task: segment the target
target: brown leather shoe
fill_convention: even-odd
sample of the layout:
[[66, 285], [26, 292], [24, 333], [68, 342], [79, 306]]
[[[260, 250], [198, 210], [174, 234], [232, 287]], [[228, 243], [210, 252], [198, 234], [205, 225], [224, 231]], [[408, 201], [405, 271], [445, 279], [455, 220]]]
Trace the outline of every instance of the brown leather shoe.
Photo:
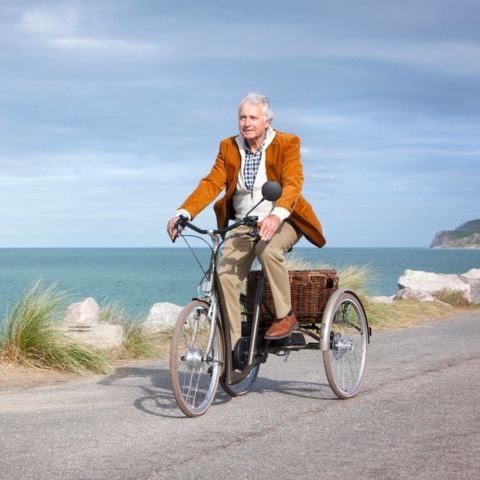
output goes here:
[[294, 329], [298, 329], [299, 325], [293, 312], [291, 316], [288, 315], [282, 319], [277, 319], [272, 325], [265, 335], [265, 339], [273, 340], [277, 339], [281, 339], [289, 336]]

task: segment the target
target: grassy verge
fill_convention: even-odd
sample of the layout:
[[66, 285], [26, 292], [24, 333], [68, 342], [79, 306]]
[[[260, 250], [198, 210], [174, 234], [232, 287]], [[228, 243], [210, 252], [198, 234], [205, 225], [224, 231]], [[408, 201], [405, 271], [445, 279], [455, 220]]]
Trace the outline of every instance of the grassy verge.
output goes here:
[[98, 373], [109, 373], [111, 369], [105, 356], [100, 352], [90, 347], [73, 342], [57, 328], [67, 305], [68, 295], [64, 292], [57, 292], [54, 285], [42, 290], [40, 280], [26, 290], [21, 298], [7, 314], [5, 320], [0, 327], [0, 357], [2, 361], [38, 368], [58, 370], [66, 372], [83, 373], [91, 372]]
[[346, 265], [334, 267], [323, 263], [312, 264], [304, 261], [298, 256], [293, 255], [287, 259], [288, 270], [307, 270], [336, 269], [339, 277], [339, 288], [347, 288], [356, 292], [364, 305], [370, 326], [377, 329], [400, 328], [411, 326], [430, 319], [448, 317], [459, 311], [480, 308], [480, 306], [469, 303], [462, 295], [445, 292], [438, 295], [438, 299], [449, 305], [444, 305], [437, 302], [421, 302], [413, 299], [396, 301], [392, 303], [379, 303], [372, 300], [370, 290], [377, 281], [374, 270], [368, 265], [361, 266], [351, 265]]
[[111, 352], [111, 358], [120, 360], [146, 358], [167, 358], [172, 332], [168, 331], [162, 332], [153, 332], [142, 327], [145, 320], [145, 315], [132, 315], [122, 307], [120, 303], [117, 301], [102, 304], [99, 314], [99, 323], [106, 323], [123, 326], [124, 340], [121, 348]]
[[172, 331], [156, 332], [145, 330], [142, 326], [145, 319], [142, 315], [134, 316], [130, 314], [117, 302], [103, 304], [99, 314], [99, 322], [121, 325], [125, 334], [122, 347], [107, 351], [99, 350], [85, 344], [74, 341], [61, 330], [60, 324], [70, 300], [66, 293], [57, 291], [55, 284], [43, 289], [39, 280], [26, 290], [20, 299], [6, 315], [4, 322], [0, 322], [0, 361], [4, 364], [20, 365], [26, 367], [84, 374], [88, 373], [105, 374], [113, 371], [113, 366], [120, 361], [151, 358], [167, 358]]
[[458, 292], [444, 291], [434, 296], [439, 300], [450, 305], [455, 308], [465, 310], [473, 310], [480, 309], [480, 305], [468, 302], [466, 298]]

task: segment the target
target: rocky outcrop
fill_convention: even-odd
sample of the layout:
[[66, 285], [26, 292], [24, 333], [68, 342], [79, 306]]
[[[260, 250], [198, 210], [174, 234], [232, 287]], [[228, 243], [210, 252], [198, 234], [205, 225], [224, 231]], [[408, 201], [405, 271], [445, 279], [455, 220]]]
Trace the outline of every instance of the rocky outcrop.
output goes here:
[[460, 275], [448, 274], [437, 274], [429, 272], [406, 270], [402, 276], [398, 280], [398, 284], [399, 290], [395, 295], [389, 296], [370, 297], [373, 302], [380, 303], [391, 303], [394, 301], [413, 298], [420, 301], [431, 301], [440, 302], [433, 296], [443, 291], [458, 292], [464, 296], [469, 302], [473, 303], [480, 304], [480, 269], [473, 269], [468, 272]]
[[451, 306], [437, 299], [431, 295], [420, 290], [414, 290], [409, 288], [405, 288], [398, 291], [396, 295], [394, 296], [394, 300], [414, 299], [419, 301], [426, 302], [424, 301], [431, 302], [436, 302], [441, 303], [445, 305]]
[[480, 269], [471, 269], [470, 271], [460, 276], [460, 278], [462, 281], [470, 286], [470, 292], [468, 297], [467, 297], [469, 301], [473, 303], [480, 304]]
[[183, 308], [179, 306], [166, 302], [153, 304], [154, 305], [149, 312], [146, 320], [142, 326], [147, 329], [155, 331], [162, 331], [174, 327], [179, 315]]
[[461, 225], [454, 230], [456, 231], [470, 231], [468, 232], [476, 231], [480, 231], [480, 219], [476, 219], [478, 220], [474, 220], [466, 222]]
[[406, 270], [403, 275], [398, 281], [398, 286], [400, 291], [397, 295], [404, 289], [423, 292], [429, 295], [434, 295], [443, 291], [458, 292], [464, 296], [470, 303], [480, 303], [480, 269], [473, 269], [463, 275], [445, 274], [437, 274], [429, 272]]
[[480, 232], [473, 233], [471, 232], [443, 231], [439, 231], [435, 236], [430, 248], [480, 248]]
[[369, 297], [370, 299], [371, 300], [376, 303], [389, 304], [393, 302], [395, 298], [395, 295], [391, 295], [393, 296], [377, 296]]
[[108, 349], [121, 346], [123, 341], [123, 328], [121, 325], [99, 324], [98, 319], [100, 309], [96, 301], [92, 298], [88, 298], [83, 301], [70, 305], [66, 311], [62, 325], [62, 329], [66, 335], [76, 341], [90, 345], [102, 349]]
[[68, 326], [65, 330], [65, 334], [74, 340], [80, 343], [84, 343], [103, 350], [119, 347], [122, 345], [124, 333], [122, 325], [100, 324], [85, 326]]
[[[87, 298], [81, 302], [75, 303], [69, 306], [65, 313], [61, 328], [64, 333], [75, 341], [87, 344], [102, 349], [108, 349], [121, 346], [123, 341], [124, 330], [122, 325], [116, 325], [98, 322], [100, 308], [94, 298]], [[146, 319], [143, 324], [143, 328], [156, 332], [164, 331], [173, 328], [183, 307], [166, 302], [154, 304], [150, 310]]]
[[473, 221], [465, 222], [453, 231], [441, 231], [436, 234], [430, 248], [480, 248], [480, 220], [471, 220]]
[[98, 324], [99, 306], [93, 298], [89, 297], [81, 302], [75, 303], [68, 307], [64, 316], [63, 325], [68, 326], [90, 326], [96, 324]]
[[453, 292], [459, 292], [466, 297], [470, 292], [470, 286], [462, 281], [459, 275], [438, 274], [420, 271], [406, 270], [403, 275], [398, 281], [398, 286], [400, 290], [407, 288], [424, 292], [430, 295], [434, 295], [446, 290]]

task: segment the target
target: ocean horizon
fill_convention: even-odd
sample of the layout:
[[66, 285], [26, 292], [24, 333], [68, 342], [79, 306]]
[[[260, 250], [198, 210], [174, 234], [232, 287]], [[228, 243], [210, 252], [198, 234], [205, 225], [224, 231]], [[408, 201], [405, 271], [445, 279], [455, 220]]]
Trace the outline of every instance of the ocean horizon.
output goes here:
[[[133, 314], [146, 312], [157, 302], [168, 302], [183, 306], [197, 294], [203, 273], [189, 249], [175, 246], [162, 248], [0, 248], [0, 312], [2, 319], [7, 308], [11, 307], [21, 296], [24, 290], [41, 278], [43, 287], [56, 283], [58, 290], [68, 291], [72, 303], [92, 296], [98, 303], [116, 301]], [[320, 249], [305, 247], [294, 248], [293, 255], [313, 264], [317, 263], [328, 264], [334, 269], [344, 265], [369, 265], [374, 272], [375, 280], [367, 289], [371, 295], [393, 295], [398, 290], [397, 281], [406, 269], [451, 274], [465, 273], [473, 268], [480, 268], [480, 249], [454, 249], [404, 248], [343, 248], [327, 247]], [[208, 266], [209, 248], [193, 248], [204, 269]]]

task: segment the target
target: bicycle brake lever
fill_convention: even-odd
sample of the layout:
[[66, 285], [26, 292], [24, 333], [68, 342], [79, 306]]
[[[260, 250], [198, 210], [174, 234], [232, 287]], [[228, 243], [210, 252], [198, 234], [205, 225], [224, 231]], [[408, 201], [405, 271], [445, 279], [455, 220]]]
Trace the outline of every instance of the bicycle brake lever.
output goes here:
[[[175, 234], [173, 238], [172, 239], [172, 243], [175, 243], [175, 241], [180, 235], [183, 232], [184, 228], [181, 224], [180, 226], [180, 219], [175, 223], [174, 228]], [[182, 219], [184, 218], [182, 217], [181, 217]]]

